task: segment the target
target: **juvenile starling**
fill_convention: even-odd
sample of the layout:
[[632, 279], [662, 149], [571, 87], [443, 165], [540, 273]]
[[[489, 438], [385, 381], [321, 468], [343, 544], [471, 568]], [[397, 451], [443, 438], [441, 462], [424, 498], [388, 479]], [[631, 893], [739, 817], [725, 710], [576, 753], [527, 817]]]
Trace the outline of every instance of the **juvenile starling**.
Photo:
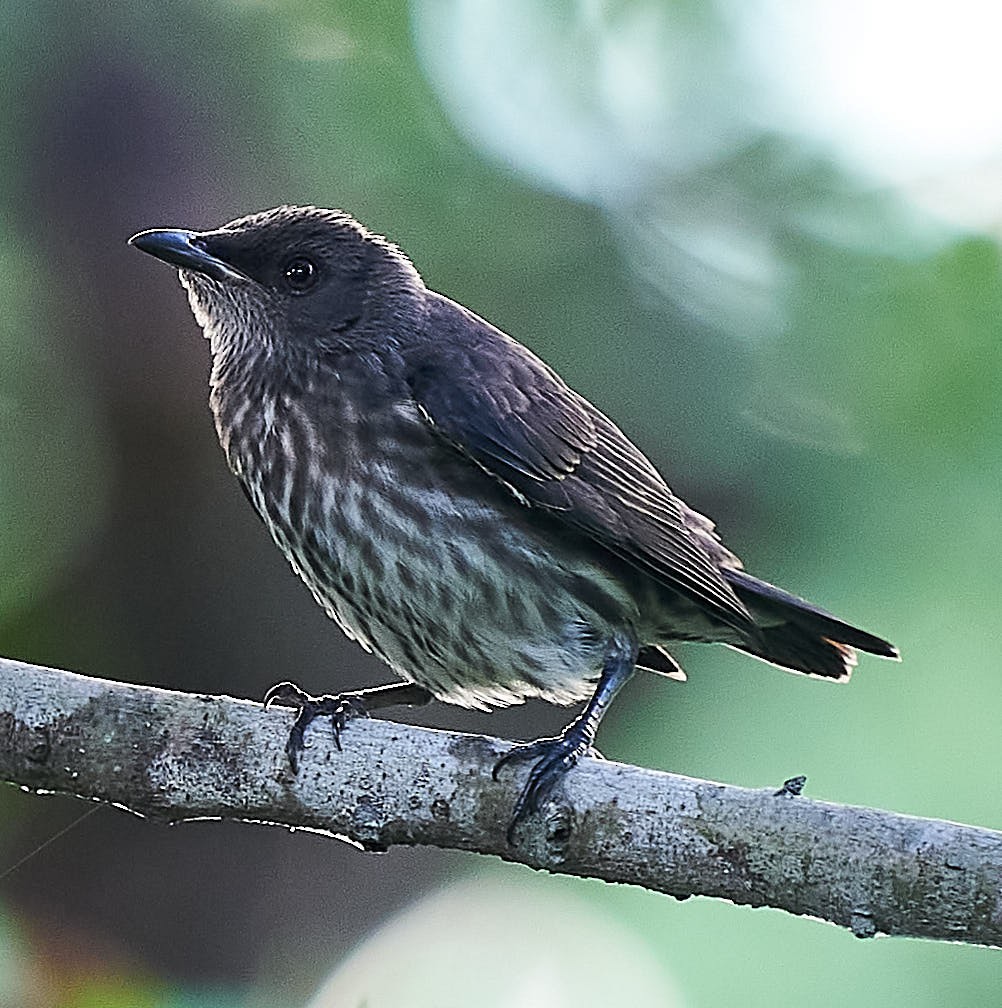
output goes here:
[[467, 309], [428, 288], [403, 252], [341, 211], [286, 206], [241, 218], [212, 231], [149, 230], [130, 239], [137, 248], [179, 268], [195, 316], [211, 345], [211, 408], [228, 464], [296, 573], [346, 634], [387, 663], [404, 682], [335, 696], [311, 697], [289, 682], [272, 688], [267, 700], [286, 699], [300, 708], [286, 748], [294, 769], [301, 755], [305, 727], [318, 715], [331, 716], [338, 744], [347, 719], [381, 706], [440, 700], [483, 710], [536, 697], [564, 705], [588, 701], [561, 735], [516, 746], [498, 763], [532, 762], [510, 826], [534, 811], [562, 774], [590, 750], [602, 715], [636, 667], [685, 678], [665, 648], [677, 641], [721, 642], [787, 670], [838, 681], [848, 680], [857, 649], [894, 659], [894, 646], [744, 572], [737, 557], [721, 544], [712, 522], [674, 496], [660, 473], [618, 427], [526, 348]]

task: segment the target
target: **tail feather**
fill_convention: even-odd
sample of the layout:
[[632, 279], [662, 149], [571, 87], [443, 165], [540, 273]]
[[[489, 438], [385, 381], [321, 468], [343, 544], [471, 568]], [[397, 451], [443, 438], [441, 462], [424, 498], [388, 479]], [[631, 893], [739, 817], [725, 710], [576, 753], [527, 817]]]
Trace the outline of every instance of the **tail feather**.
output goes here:
[[855, 649], [893, 659], [900, 658], [897, 648], [885, 640], [849, 624], [811, 603], [739, 570], [726, 569], [723, 573], [742, 601], [751, 612], [759, 625], [759, 639], [740, 648], [762, 659], [790, 670], [836, 680], [847, 680], [856, 662]]

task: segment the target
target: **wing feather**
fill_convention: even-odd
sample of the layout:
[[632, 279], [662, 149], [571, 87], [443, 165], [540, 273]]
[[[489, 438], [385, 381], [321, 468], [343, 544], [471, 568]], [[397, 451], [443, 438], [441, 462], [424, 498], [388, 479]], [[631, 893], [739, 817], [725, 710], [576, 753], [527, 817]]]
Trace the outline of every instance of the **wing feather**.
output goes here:
[[443, 438], [505, 484], [525, 504], [548, 508], [568, 524], [677, 592], [682, 593], [726, 623], [746, 633], [754, 633], [754, 621], [721, 572], [720, 562], [739, 562], [716, 541], [711, 522], [687, 508], [672, 492], [653, 465], [613, 422], [565, 384], [556, 373], [530, 351], [462, 307], [436, 295], [427, 337], [405, 353], [408, 382], [422, 413]]

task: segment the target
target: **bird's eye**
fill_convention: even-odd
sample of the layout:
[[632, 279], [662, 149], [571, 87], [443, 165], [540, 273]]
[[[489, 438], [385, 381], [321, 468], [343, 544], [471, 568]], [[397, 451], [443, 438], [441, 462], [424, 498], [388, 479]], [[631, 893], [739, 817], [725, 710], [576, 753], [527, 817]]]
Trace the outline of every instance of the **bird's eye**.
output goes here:
[[290, 260], [283, 270], [283, 278], [288, 289], [295, 293], [303, 293], [315, 284], [319, 272], [314, 262], [308, 258], [299, 256]]

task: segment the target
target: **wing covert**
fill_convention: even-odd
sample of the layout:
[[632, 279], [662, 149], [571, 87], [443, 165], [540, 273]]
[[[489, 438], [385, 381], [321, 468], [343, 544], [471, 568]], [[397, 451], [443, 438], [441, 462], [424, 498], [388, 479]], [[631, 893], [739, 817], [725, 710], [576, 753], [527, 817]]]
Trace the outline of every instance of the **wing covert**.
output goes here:
[[[416, 404], [439, 435], [508, 487], [524, 503], [553, 510], [565, 522], [744, 633], [755, 633], [752, 618], [719, 571], [718, 560], [738, 562], [713, 536], [712, 523], [692, 512], [674, 496], [653, 465], [613, 422], [565, 384], [557, 374], [531, 352], [472, 313], [442, 298], [443, 305], [433, 317], [436, 332], [448, 338], [420, 343], [405, 355], [408, 379]], [[700, 541], [707, 538], [720, 549], [711, 551]], [[700, 518], [694, 528], [687, 523], [686, 515]]]

